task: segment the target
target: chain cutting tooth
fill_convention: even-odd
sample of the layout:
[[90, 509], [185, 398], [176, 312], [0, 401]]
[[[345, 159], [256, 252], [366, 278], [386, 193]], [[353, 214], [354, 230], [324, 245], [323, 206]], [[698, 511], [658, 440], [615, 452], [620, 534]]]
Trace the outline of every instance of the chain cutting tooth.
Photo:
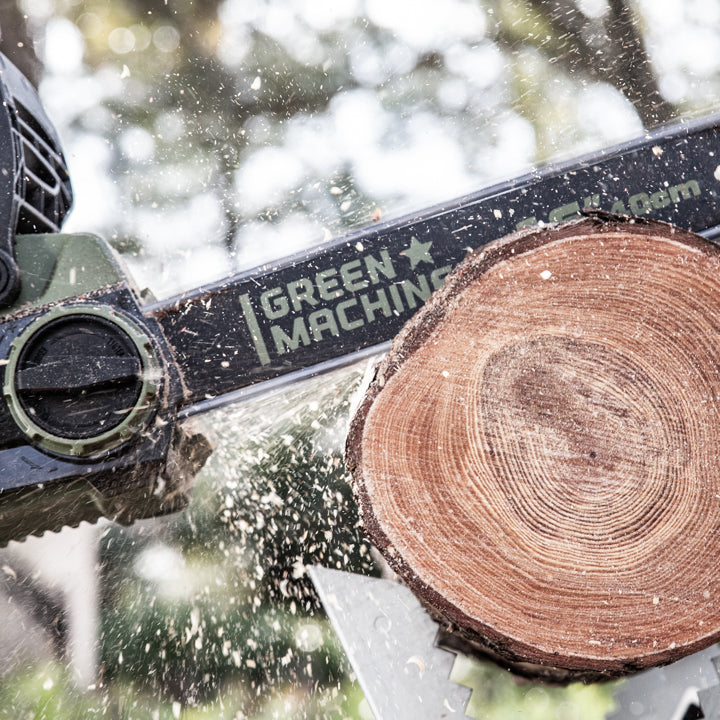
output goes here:
[[[714, 646], [664, 667], [653, 668], [628, 678], [615, 693], [616, 708], [605, 720], [685, 720], [690, 717], [720, 720], [720, 689], [717, 671], [720, 651]], [[702, 710], [702, 715], [691, 715], [687, 712], [694, 705]]]

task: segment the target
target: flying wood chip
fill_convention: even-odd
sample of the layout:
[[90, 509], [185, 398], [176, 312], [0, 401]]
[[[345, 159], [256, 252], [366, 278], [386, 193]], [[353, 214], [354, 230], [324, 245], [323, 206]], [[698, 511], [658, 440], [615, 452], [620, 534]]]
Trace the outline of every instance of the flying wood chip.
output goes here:
[[396, 338], [352, 422], [346, 451], [367, 532], [391, 564], [436, 615], [497, 658], [542, 676], [550, 669], [563, 679], [616, 676], [677, 659], [720, 640], [720, 248], [703, 238], [661, 223], [597, 216], [554, 227], [520, 232], [472, 253]]

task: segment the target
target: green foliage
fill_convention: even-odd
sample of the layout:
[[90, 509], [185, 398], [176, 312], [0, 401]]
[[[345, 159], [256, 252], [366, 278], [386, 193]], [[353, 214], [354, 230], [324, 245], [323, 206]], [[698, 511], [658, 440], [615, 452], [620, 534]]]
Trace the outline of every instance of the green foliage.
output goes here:
[[466, 714], [478, 720], [603, 720], [613, 706], [612, 693], [618, 683], [572, 684], [566, 687], [555, 686], [520, 679], [489, 662], [482, 662], [460, 655], [455, 663], [451, 675], [452, 681], [468, 686], [473, 690]]
[[[646, 103], [608, 58], [624, 52], [623, 40], [635, 38], [634, 23], [609, 16], [590, 17], [579, 4], [528, 0], [487, 1], [479, 4], [454, 0], [437, 19], [438, 32], [428, 32], [429, 20], [370, 5], [363, 10], [346, 4], [322, 9], [281, 0], [250, 6], [240, 0], [195, 3], [130, 0], [70, 2], [55, 0], [55, 6], [80, 30], [86, 64], [95, 77], [102, 78], [101, 107], [72, 116], [73, 132], [101, 137], [110, 152], [109, 169], [123, 207], [95, 230], [116, 239], [117, 248], [148, 263], [181, 262], [180, 253], [198, 239], [178, 236], [173, 246], [159, 243], [151, 217], [177, 214], [199, 199], [209, 220], [201, 240], [227, 252], [228, 266], [248, 256], [259, 263], [255, 224], [278, 243], [277, 255], [373, 221], [380, 207], [386, 216], [427, 204], [429, 191], [412, 181], [423, 164], [445, 178], [444, 194], [429, 199], [437, 203], [560, 154], [565, 156], [626, 138], [636, 112], [643, 119], [667, 119], [673, 111], [650, 92]], [[593, 92], [605, 94], [613, 122], [596, 122], [584, 105]], [[385, 151], [395, 156], [397, 178], [404, 163], [406, 182], [384, 183]], [[376, 106], [372, 120], [348, 110], [354, 100]], [[632, 71], [646, 67], [649, 61], [640, 45], [633, 56]], [[619, 25], [625, 34], [616, 39], [604, 30]], [[256, 187], [267, 183], [275, 162], [278, 169], [265, 193]], [[422, 141], [436, 131], [437, 149]], [[635, 104], [622, 104], [621, 91]]]
[[96, 717], [105, 720], [331, 720], [346, 719], [369, 720], [370, 716], [363, 710], [363, 696], [357, 687], [346, 682], [316, 687], [312, 694], [302, 691], [294, 684], [278, 685], [272, 694], [251, 693], [242, 683], [231, 682], [221, 687], [219, 692], [205, 701], [188, 705], [150, 691], [146, 685], [125, 678], [99, 684], [80, 692], [64, 665], [57, 663], [24, 669], [5, 677], [0, 685], [0, 718], [11, 720], [89, 720]]
[[102, 711], [94, 697], [78, 692], [67, 669], [58, 665], [49, 664], [44, 666], [21, 670], [3, 678], [0, 688], [0, 718], [11, 720], [76, 720], [80, 718], [102, 717]]

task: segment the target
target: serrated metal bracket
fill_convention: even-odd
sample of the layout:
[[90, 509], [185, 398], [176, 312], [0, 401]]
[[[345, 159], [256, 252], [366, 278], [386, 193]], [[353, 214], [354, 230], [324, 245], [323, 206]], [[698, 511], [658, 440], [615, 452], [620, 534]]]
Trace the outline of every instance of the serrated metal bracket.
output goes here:
[[716, 644], [709, 648], [664, 667], [650, 669], [628, 678], [615, 693], [616, 709], [607, 716], [607, 720], [685, 720], [690, 706], [695, 705], [701, 708], [705, 719], [720, 720], [720, 690], [717, 667], [720, 652]]
[[396, 720], [401, 717], [419, 720], [463, 719], [472, 690], [449, 680], [456, 654], [435, 646], [438, 627], [409, 589], [397, 582], [313, 566], [309, 573], [329, 617], [350, 661], [377, 720]]

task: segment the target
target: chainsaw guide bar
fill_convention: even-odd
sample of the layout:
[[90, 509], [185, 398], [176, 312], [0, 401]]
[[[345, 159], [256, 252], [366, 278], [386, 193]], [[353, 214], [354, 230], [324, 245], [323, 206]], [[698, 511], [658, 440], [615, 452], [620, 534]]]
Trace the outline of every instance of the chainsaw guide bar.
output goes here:
[[592, 209], [661, 220], [695, 232], [713, 231], [720, 223], [720, 117], [654, 132], [642, 139], [567, 164], [550, 167], [414, 215], [367, 228], [295, 256], [146, 307], [143, 311], [158, 320], [188, 388], [182, 403], [192, 413], [230, 402], [251, 385], [320, 366], [335, 367], [373, 349], [382, 351], [433, 292], [441, 287], [447, 274], [471, 250], [526, 226], [564, 222]]

